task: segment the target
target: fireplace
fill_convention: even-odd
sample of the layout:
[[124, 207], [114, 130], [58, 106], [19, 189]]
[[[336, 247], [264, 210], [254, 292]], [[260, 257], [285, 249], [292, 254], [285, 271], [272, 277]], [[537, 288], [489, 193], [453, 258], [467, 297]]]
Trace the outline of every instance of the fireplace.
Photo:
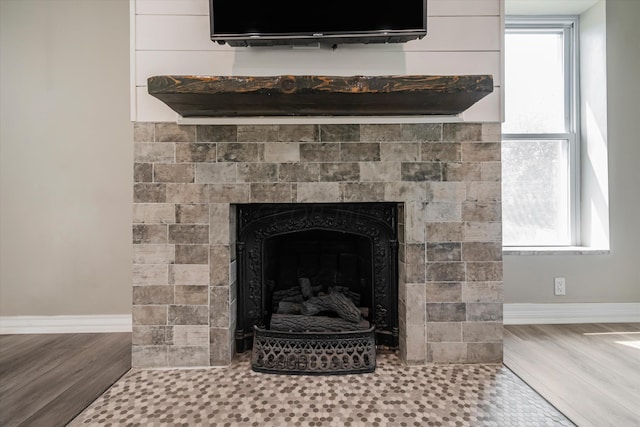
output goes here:
[[[236, 349], [240, 353], [252, 347], [254, 326], [269, 328], [272, 315], [290, 315], [294, 320], [309, 303], [325, 300], [332, 293], [342, 294], [361, 311], [363, 329], [375, 326], [376, 345], [394, 348], [398, 347], [398, 272], [397, 205], [393, 203], [311, 203], [307, 204], [250, 204], [237, 206], [237, 263], [238, 273]], [[339, 318], [326, 331], [341, 332]], [[345, 328], [354, 327], [345, 320]], [[316, 331], [324, 331], [319, 326]]]
[[[406, 364], [498, 362], [502, 360], [502, 279], [500, 179], [500, 125], [492, 123], [343, 123], [200, 125], [137, 122], [134, 127], [134, 164], [133, 367], [229, 365], [237, 352], [251, 348], [251, 326], [265, 324], [273, 310], [273, 292], [287, 290], [296, 279], [305, 278], [317, 285], [346, 288], [346, 292], [359, 294], [365, 318], [376, 327], [378, 342], [393, 349]], [[299, 255], [291, 267], [282, 267], [282, 261]], [[390, 256], [383, 264], [376, 261], [383, 251]], [[261, 246], [248, 249], [255, 240], [262, 240]]]

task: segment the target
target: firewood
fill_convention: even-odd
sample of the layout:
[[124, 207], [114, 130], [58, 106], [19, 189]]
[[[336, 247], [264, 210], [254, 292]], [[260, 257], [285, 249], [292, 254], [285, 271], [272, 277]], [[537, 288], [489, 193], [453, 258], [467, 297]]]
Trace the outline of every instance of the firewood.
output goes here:
[[334, 312], [343, 319], [357, 324], [361, 319], [361, 315], [360, 311], [350, 299], [342, 293], [335, 292], [328, 295], [315, 297], [305, 301], [302, 305], [302, 314], [310, 316], [323, 312]]
[[369, 329], [370, 325], [368, 321], [362, 320], [357, 323], [350, 322], [340, 318], [324, 316], [312, 316], [285, 314], [273, 314], [271, 317], [270, 330], [290, 332], [341, 332], [348, 331], [365, 330]]

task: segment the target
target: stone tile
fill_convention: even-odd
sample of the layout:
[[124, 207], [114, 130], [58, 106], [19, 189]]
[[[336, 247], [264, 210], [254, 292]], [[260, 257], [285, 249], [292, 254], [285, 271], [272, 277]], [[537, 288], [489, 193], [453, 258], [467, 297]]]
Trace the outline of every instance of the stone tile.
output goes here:
[[432, 196], [430, 200], [434, 202], [455, 203], [460, 203], [466, 200], [466, 184], [459, 182], [430, 182], [428, 185]]
[[210, 327], [230, 327], [230, 301], [229, 286], [210, 286], [209, 323]]
[[425, 287], [424, 283], [409, 283], [405, 285], [406, 301], [404, 321], [406, 325], [419, 325], [424, 326], [426, 319]]
[[305, 162], [338, 162], [340, 159], [340, 143], [300, 143], [300, 161]]
[[[209, 327], [206, 325], [176, 325], [175, 327], [174, 325], [173, 340], [175, 346], [191, 346], [208, 347], [209, 343]], [[208, 365], [208, 353], [204, 365]]]
[[209, 285], [176, 285], [174, 297], [175, 299], [175, 304], [180, 305], [207, 305], [209, 302]]
[[461, 252], [461, 244], [457, 242], [439, 242], [437, 243], [428, 243], [427, 248], [427, 260], [431, 262], [438, 261], [462, 261]]
[[400, 162], [362, 162], [360, 165], [360, 180], [364, 182], [380, 182], [391, 183], [400, 181]]
[[133, 206], [133, 223], [164, 224], [171, 223], [175, 223], [175, 209], [173, 204], [155, 203], [135, 203]]
[[464, 234], [464, 224], [460, 222], [430, 222], [426, 227], [427, 238], [429, 242], [459, 242], [463, 240]]
[[233, 350], [231, 345], [232, 341], [232, 334], [229, 328], [210, 328], [210, 366], [225, 366], [230, 364], [233, 356]]
[[425, 279], [425, 245], [420, 243], [408, 243], [404, 245], [405, 257], [405, 270], [407, 282], [414, 283], [424, 283]]
[[275, 142], [279, 141], [279, 125], [237, 125], [237, 142]]
[[462, 160], [466, 162], [492, 162], [501, 160], [501, 143], [479, 143], [462, 143]]
[[176, 204], [175, 209], [176, 223], [199, 224], [209, 224], [209, 204]]
[[489, 241], [496, 242], [501, 242], [502, 238], [502, 226], [500, 222], [467, 222], [464, 226], [464, 241], [480, 241], [485, 242]]
[[461, 262], [427, 262], [427, 281], [436, 282], [460, 282], [465, 280], [465, 263]]
[[180, 125], [173, 123], [156, 123], [155, 130], [155, 137], [157, 142], [195, 142], [196, 132], [196, 127], [192, 125]]
[[502, 245], [496, 242], [464, 242], [462, 245], [462, 259], [465, 261], [502, 261]]
[[503, 303], [466, 303], [466, 320], [470, 322], [490, 322], [501, 321], [503, 318]]
[[411, 324], [406, 326], [406, 336], [414, 338], [406, 341], [405, 344], [405, 358], [407, 364], [424, 364], [427, 357], [425, 341], [426, 334], [426, 330], [425, 324]]
[[141, 325], [167, 325], [167, 313], [168, 309], [166, 305], [146, 305], [144, 306], [133, 306], [132, 311], [132, 321], [134, 326]]
[[174, 245], [160, 244], [137, 244], [133, 246], [133, 260], [134, 264], [169, 264], [174, 262], [176, 257]]
[[421, 143], [421, 160], [427, 162], [458, 162], [462, 160], [462, 149], [461, 144], [457, 143], [431, 142], [429, 143]]
[[168, 324], [173, 325], [208, 325], [208, 306], [204, 305], [170, 305], [168, 308]]
[[194, 204], [195, 203], [207, 203], [207, 195], [206, 186], [203, 184], [190, 184], [186, 183], [182, 184], [176, 183], [166, 183], [166, 201], [172, 203]]
[[426, 218], [426, 204], [422, 202], [406, 202], [404, 205], [405, 216], [404, 214], [404, 239], [406, 243], [421, 243], [425, 242]]
[[175, 264], [208, 264], [209, 258], [209, 245], [189, 245], [175, 245]]
[[320, 127], [320, 142], [339, 142], [360, 141], [360, 125], [354, 124], [322, 124]]
[[491, 202], [495, 201], [499, 202], [501, 199], [501, 182], [471, 182], [467, 184], [467, 200], [472, 201]]
[[458, 322], [429, 322], [427, 325], [427, 342], [462, 342], [462, 323]]
[[155, 132], [155, 124], [152, 122], [133, 122], [133, 142], [154, 142]]
[[237, 181], [249, 183], [253, 182], [278, 182], [278, 165], [273, 163], [240, 163], [237, 168]]
[[202, 244], [209, 243], [209, 225], [175, 224], [171, 224], [169, 227], [169, 242], [177, 244]]
[[400, 165], [400, 169], [403, 181], [442, 181], [442, 163], [434, 162], [404, 162]]
[[181, 367], [190, 367], [209, 366], [209, 345], [197, 347], [198, 346], [172, 346], [167, 348], [167, 361], [170, 366]]
[[227, 162], [228, 163], [210, 163], [196, 164], [196, 168], [195, 183], [209, 183], [213, 184], [230, 183], [236, 182], [236, 164]]
[[502, 343], [467, 343], [467, 363], [502, 363], [503, 359], [503, 347]]
[[461, 322], [465, 321], [467, 316], [466, 311], [467, 311], [466, 304], [462, 303], [432, 303], [428, 302], [426, 305], [427, 322]]
[[315, 182], [311, 183], [297, 183], [297, 203], [310, 203], [333, 202], [340, 202], [340, 194], [339, 183], [329, 182]]
[[193, 183], [195, 178], [194, 168], [192, 164], [157, 164], [154, 168], [154, 182], [177, 183]]
[[493, 302], [497, 303], [503, 301], [503, 282], [466, 282], [463, 287], [463, 302]]
[[310, 124], [296, 124], [294, 125], [279, 125], [278, 130], [278, 141], [287, 142], [308, 142], [317, 141], [319, 137], [319, 130], [318, 125]]
[[340, 183], [340, 190], [342, 201], [347, 202], [377, 202], [384, 201], [384, 186], [380, 183]]
[[169, 266], [169, 283], [180, 285], [205, 285], [209, 283], [209, 265], [191, 264], [174, 264]]
[[351, 162], [380, 161], [380, 143], [375, 143], [349, 142], [351, 143], [340, 143], [340, 160], [344, 162]]
[[443, 222], [460, 221], [462, 217], [462, 208], [461, 203], [449, 202], [432, 202], [426, 205], [426, 218], [428, 222]]
[[467, 262], [467, 280], [472, 282], [475, 281], [482, 281], [486, 282], [491, 281], [502, 281], [503, 275], [503, 266], [502, 262]]
[[482, 123], [443, 123], [443, 140], [448, 141], [482, 141]]
[[237, 142], [237, 127], [234, 125], [196, 125], [196, 142]]
[[231, 215], [231, 208], [229, 204], [225, 203], [211, 203], [209, 206], [209, 222], [210, 226], [209, 231], [209, 243], [213, 245], [217, 244], [228, 245], [231, 241], [230, 221]]
[[209, 202], [212, 203], [248, 203], [250, 199], [250, 185], [246, 184], [210, 184], [207, 189]]
[[431, 282], [426, 284], [426, 300], [431, 303], [440, 302], [462, 302], [462, 283], [458, 282]]
[[141, 325], [139, 326], [133, 326], [132, 331], [132, 342], [133, 346], [140, 346], [171, 345], [173, 341], [172, 338], [173, 334], [167, 331], [172, 329], [172, 327], [164, 326], [149, 326]]
[[384, 185], [384, 200], [389, 201], [417, 202], [428, 201], [430, 198], [430, 193], [427, 189], [427, 183], [421, 182], [388, 182], [391, 180], [385, 180]]
[[264, 160], [264, 144], [250, 143], [245, 142], [241, 143], [217, 143], [217, 162], [259, 162]]
[[135, 183], [134, 186], [133, 197], [134, 203], [164, 203], [166, 200], [166, 184], [144, 183]]
[[482, 202], [468, 201], [462, 203], [462, 217], [463, 221], [486, 222], [495, 222], [501, 220], [501, 202]]
[[136, 345], [132, 347], [132, 368], [146, 368], [167, 367], [167, 346], [140, 346]]
[[407, 143], [409, 142], [393, 143], [392, 142], [380, 144], [380, 160], [384, 162], [388, 161], [399, 162], [416, 162], [420, 160], [420, 145], [417, 143]]
[[501, 167], [501, 162], [481, 162], [481, 181], [501, 181], [502, 172]]
[[300, 161], [300, 144], [297, 142], [280, 142], [276, 143], [264, 143], [264, 161], [274, 163], [291, 163]]
[[153, 182], [153, 163], [134, 163], [134, 182]]
[[318, 182], [320, 175], [320, 166], [316, 163], [284, 163], [279, 165], [278, 170], [278, 181], [283, 182]]
[[134, 305], [153, 305], [172, 304], [174, 301], [174, 295], [173, 286], [167, 285], [137, 286], [133, 285], [133, 293], [132, 300]]
[[210, 286], [229, 286], [230, 282], [230, 250], [228, 246], [216, 245], [210, 247], [210, 260], [209, 264], [210, 272]]
[[402, 140], [402, 131], [401, 124], [363, 124], [360, 128], [360, 134], [361, 132], [360, 141], [390, 142]]
[[251, 194], [250, 199], [251, 203], [290, 203], [294, 200], [294, 195], [292, 191], [292, 187], [290, 183], [253, 183], [250, 190]]
[[320, 166], [320, 181], [337, 182], [356, 182], [360, 181], [360, 167], [358, 163], [322, 163]]
[[500, 123], [482, 123], [481, 140], [487, 142], [500, 142], [502, 139], [502, 127]]
[[136, 244], [168, 243], [168, 226], [163, 224], [134, 224], [132, 228], [133, 243]]
[[467, 349], [466, 344], [462, 343], [439, 342], [427, 343], [427, 361], [435, 363], [465, 363], [467, 360]]
[[419, 123], [415, 124], [401, 124], [401, 139], [404, 141], [438, 141], [442, 140], [443, 127], [441, 123]]
[[217, 156], [217, 145], [214, 143], [181, 143], [176, 145], [176, 150], [175, 154], [177, 163], [193, 163], [212, 162], [216, 162]]
[[132, 283], [135, 285], [165, 285], [169, 283], [168, 278], [168, 266], [165, 264], [134, 264], [132, 268]]
[[175, 150], [174, 143], [134, 143], [134, 162], [139, 163], [173, 163], [175, 158]]
[[481, 164], [472, 162], [446, 162], [443, 167], [443, 181], [455, 181], [464, 182], [479, 181], [481, 178]]
[[462, 322], [463, 332], [463, 340], [466, 342], [502, 342], [503, 338], [503, 326], [502, 322], [490, 323], [492, 322]]

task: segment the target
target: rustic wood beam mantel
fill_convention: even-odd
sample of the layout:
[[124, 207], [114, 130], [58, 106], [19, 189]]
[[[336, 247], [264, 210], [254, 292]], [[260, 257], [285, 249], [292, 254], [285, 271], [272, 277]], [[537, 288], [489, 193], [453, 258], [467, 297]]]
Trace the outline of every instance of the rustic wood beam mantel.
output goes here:
[[286, 75], [266, 77], [236, 76], [180, 76], [165, 75], [149, 77], [148, 82], [148, 93], [162, 101], [183, 117], [235, 117], [258, 116], [391, 116], [414, 115], [454, 115], [462, 112], [493, 91], [493, 79], [491, 75], [433, 76], [414, 75], [402, 76], [338, 76]]

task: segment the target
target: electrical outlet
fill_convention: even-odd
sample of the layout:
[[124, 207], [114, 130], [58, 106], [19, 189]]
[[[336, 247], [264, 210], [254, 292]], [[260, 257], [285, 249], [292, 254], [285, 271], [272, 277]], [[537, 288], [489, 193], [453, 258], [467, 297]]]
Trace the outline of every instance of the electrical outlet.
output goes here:
[[566, 282], [564, 277], [557, 277], [555, 278], [554, 279], [554, 291], [555, 295], [566, 295]]

